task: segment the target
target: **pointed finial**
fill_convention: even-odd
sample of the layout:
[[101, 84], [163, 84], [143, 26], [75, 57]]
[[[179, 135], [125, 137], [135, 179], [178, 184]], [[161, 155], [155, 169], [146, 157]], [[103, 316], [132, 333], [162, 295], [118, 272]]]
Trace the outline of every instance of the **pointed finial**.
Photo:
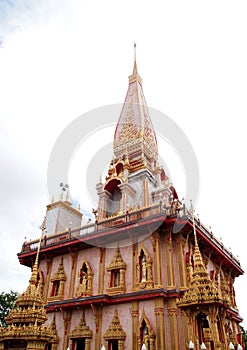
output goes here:
[[29, 281], [30, 285], [31, 285], [35, 286], [35, 290], [36, 288], [37, 279], [38, 275], [38, 268], [39, 256], [41, 244], [42, 239], [44, 230], [42, 230], [42, 231], [39, 242], [38, 246], [35, 261], [32, 270], [31, 276]]
[[193, 228], [194, 235], [195, 249], [195, 267], [204, 266], [202, 260], [202, 258], [198, 243], [196, 229], [195, 225], [194, 212], [195, 212], [193, 208], [192, 214]]
[[39, 256], [41, 245], [42, 240], [44, 233], [46, 229], [46, 217], [44, 217], [44, 219], [40, 227], [41, 231], [42, 230], [39, 241], [36, 255], [34, 264], [32, 270], [31, 276], [29, 281], [30, 285], [35, 286], [35, 290], [36, 288], [36, 286], [38, 274], [38, 268]]
[[70, 202], [70, 197], [69, 188], [67, 191], [66, 197], [66, 201], [69, 202]]
[[40, 227], [40, 228], [42, 231], [43, 233], [46, 229], [46, 217], [44, 217], [44, 219]]
[[133, 75], [138, 73], [137, 69], [136, 56], [136, 43], [134, 43], [134, 62], [133, 71]]

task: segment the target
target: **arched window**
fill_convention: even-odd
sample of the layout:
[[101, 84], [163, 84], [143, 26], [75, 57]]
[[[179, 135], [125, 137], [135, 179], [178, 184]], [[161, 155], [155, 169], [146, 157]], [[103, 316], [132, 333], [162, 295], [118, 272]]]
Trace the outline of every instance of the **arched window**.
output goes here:
[[90, 350], [91, 341], [93, 333], [86, 324], [84, 311], [83, 311], [81, 319], [79, 325], [69, 334], [70, 344], [69, 348], [73, 350]]
[[118, 214], [120, 211], [120, 204], [122, 196], [121, 191], [118, 186], [121, 182], [119, 179], [113, 179], [106, 184], [105, 189], [106, 190], [110, 193], [110, 196], [107, 202], [107, 216], [110, 217], [110, 216]]
[[126, 291], [125, 278], [125, 274], [127, 266], [122, 257], [119, 248], [117, 248], [114, 256], [112, 260], [110, 265], [107, 267], [108, 275], [108, 284], [107, 293], [110, 294], [116, 294], [123, 293]]
[[199, 343], [201, 343], [205, 341], [204, 336], [204, 330], [205, 328], [209, 328], [209, 324], [208, 319], [206, 314], [202, 312], [200, 312], [196, 317], [198, 329], [198, 333]]
[[147, 265], [146, 256], [143, 250], [141, 250], [139, 257], [140, 274], [139, 275], [139, 282], [146, 282], [147, 280]]
[[126, 336], [125, 332], [123, 330], [119, 319], [117, 310], [116, 309], [112, 320], [107, 331], [104, 335], [104, 339], [106, 343], [106, 349], [109, 350], [124, 350], [124, 344]]
[[90, 266], [86, 260], [84, 260], [78, 273], [78, 285], [77, 289], [76, 294], [78, 297], [85, 295], [92, 295], [92, 285], [93, 273]]
[[123, 172], [123, 164], [122, 163], [118, 163], [116, 166], [116, 175], [118, 176], [122, 174]]
[[155, 335], [148, 319], [144, 311], [145, 310], [143, 310], [138, 332], [137, 337], [138, 345], [138, 349], [141, 349], [143, 344], [145, 344], [147, 350], [155, 350]]
[[57, 300], [62, 300], [64, 296], [64, 285], [66, 280], [66, 276], [64, 271], [63, 260], [64, 259], [61, 259], [56, 272], [52, 277], [50, 280], [51, 282], [50, 297], [49, 295], [48, 301]]
[[139, 254], [137, 257], [136, 264], [136, 287], [138, 287], [142, 289], [145, 288], [153, 288], [154, 283], [153, 282], [152, 263], [151, 259], [149, 255], [146, 251], [142, 245]]

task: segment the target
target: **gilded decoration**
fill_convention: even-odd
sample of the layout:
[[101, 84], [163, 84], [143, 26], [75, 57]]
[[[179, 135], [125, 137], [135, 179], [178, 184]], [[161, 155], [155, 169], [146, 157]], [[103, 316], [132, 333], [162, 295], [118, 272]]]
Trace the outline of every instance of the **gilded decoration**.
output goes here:
[[116, 340], [125, 340], [126, 336], [126, 334], [123, 330], [119, 319], [117, 309], [116, 309], [112, 320], [107, 331], [104, 335], [104, 337], [105, 341]]
[[88, 262], [84, 259], [82, 263], [81, 267], [78, 272], [78, 285], [76, 293], [77, 298], [78, 297], [88, 295], [92, 295], [92, 283], [93, 277], [94, 275], [90, 266]]
[[66, 277], [63, 264], [63, 258], [61, 258], [61, 260], [58, 266], [57, 270], [50, 280], [51, 284], [50, 295], [48, 298], [48, 301], [58, 300], [62, 300], [63, 299], [64, 291], [64, 286], [66, 279]]
[[9, 313], [5, 320], [8, 327], [0, 327], [0, 347], [7, 339], [11, 347], [13, 341], [13, 347], [16, 341], [26, 341], [26, 348], [44, 350], [47, 344], [52, 344], [52, 349], [54, 350], [58, 341], [55, 323], [53, 322], [49, 325], [43, 325], [47, 320], [46, 312], [44, 306], [44, 302], [40, 293], [40, 285], [38, 282], [38, 261], [39, 247], [36, 258], [32, 271], [31, 277], [29, 281], [29, 285], [24, 293], [21, 294], [18, 298], [15, 306]]
[[121, 128], [120, 129], [118, 137], [118, 140], [122, 140], [126, 142], [130, 140], [136, 139], [140, 137], [140, 134], [137, 126], [135, 120], [135, 118], [133, 110], [132, 102], [130, 102], [127, 113], [123, 121], [119, 121], [121, 122], [117, 125]]
[[142, 289], [147, 288], [145, 289], [150, 289], [154, 287], [153, 279], [152, 266], [152, 262], [151, 258], [145, 249], [142, 245], [139, 253], [136, 260], [136, 287]]
[[147, 114], [147, 112], [148, 111], [144, 110], [144, 125], [143, 140], [147, 143], [149, 148], [152, 150], [156, 150], [157, 148], [157, 144], [155, 135], [153, 127], [151, 123], [151, 119], [150, 118]]
[[[114, 152], [117, 158], [126, 152], [126, 148], [128, 148], [128, 153], [130, 161], [131, 171], [135, 171], [147, 166], [151, 169], [151, 160], [157, 160], [158, 155], [157, 142], [155, 134], [149, 114], [142, 88], [141, 79], [134, 67], [133, 73], [129, 80], [129, 85], [126, 97], [119, 119], [115, 132], [114, 143]], [[140, 164], [136, 163], [138, 160]]]
[[41, 297], [43, 297], [44, 289], [44, 284], [45, 286], [44, 279], [43, 271], [39, 270], [37, 277], [38, 288], [40, 292]]
[[112, 260], [110, 265], [107, 267], [108, 275], [108, 284], [107, 293], [111, 295], [116, 294], [125, 293], [126, 289], [125, 278], [125, 276], [127, 265], [124, 261], [121, 255], [120, 249], [118, 247]]
[[[193, 223], [194, 239], [195, 243], [193, 268], [191, 268], [191, 273], [188, 290], [184, 294], [182, 298], [177, 300], [177, 306], [183, 308], [191, 319], [189, 329], [191, 337], [199, 338], [200, 343], [204, 341], [207, 348], [211, 348], [212, 341], [216, 349], [222, 349], [222, 343], [226, 343], [225, 334], [223, 327], [225, 316], [223, 305], [228, 306], [228, 301], [223, 297], [221, 292], [219, 292], [214, 278], [211, 279], [204, 265], [198, 244], [196, 231], [194, 221], [194, 214], [193, 217]], [[192, 325], [195, 321], [197, 325], [197, 334], [193, 335], [194, 331]], [[234, 336], [235, 341], [236, 343], [236, 334]]]
[[194, 222], [194, 217], [193, 215], [194, 235], [195, 246], [194, 255], [194, 267], [191, 274], [191, 278], [189, 284], [189, 288], [184, 294], [182, 298], [177, 301], [177, 305], [181, 307], [191, 306], [192, 305], [214, 303], [222, 302], [215, 283], [211, 280], [209, 275], [203, 263], [200, 251], [198, 244], [196, 232]]
[[139, 327], [137, 331], [137, 336], [138, 348], [141, 348], [142, 344], [145, 344], [147, 350], [155, 350], [155, 334], [149, 320], [148, 319], [144, 310], [143, 309], [141, 319], [139, 323]]
[[93, 333], [90, 329], [89, 326], [86, 325], [85, 316], [85, 314], [83, 310], [82, 315], [79, 324], [69, 335], [69, 338], [72, 339], [86, 338], [90, 338], [91, 339], [93, 335]]

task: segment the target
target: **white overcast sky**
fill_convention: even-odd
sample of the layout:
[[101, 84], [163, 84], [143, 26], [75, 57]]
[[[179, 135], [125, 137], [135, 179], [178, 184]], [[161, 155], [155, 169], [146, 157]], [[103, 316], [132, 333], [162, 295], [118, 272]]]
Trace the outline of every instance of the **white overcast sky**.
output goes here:
[[[203, 223], [212, 227], [214, 234], [239, 257], [243, 268], [247, 271], [246, 236], [247, 232], [246, 221], [246, 169], [247, 63], [247, 5], [246, 1], [132, 1], [127, 1], [26, 0], [0, 1], [0, 111], [1, 125], [0, 130], [1, 202], [0, 223], [1, 253], [0, 258], [0, 291], [16, 290], [21, 292], [26, 288], [30, 274], [29, 269], [19, 265], [16, 254], [20, 249], [25, 236], [29, 239], [38, 238], [46, 207], [49, 202], [46, 184], [47, 165], [52, 148], [58, 136], [71, 121], [91, 109], [109, 104], [123, 103], [133, 63], [133, 42], [137, 43], [138, 68], [143, 80], [144, 92], [148, 105], [161, 111], [174, 120], [188, 137], [197, 157], [200, 173], [200, 195], [195, 209]], [[86, 186], [83, 170], [76, 170], [76, 164], [83, 165], [84, 171], [97, 149], [113, 140], [113, 128], [107, 137], [95, 133], [82, 147], [75, 156], [71, 166], [71, 177], [74, 181], [72, 195], [75, 200], [82, 202], [82, 207], [89, 211], [94, 204], [89, 203], [81, 193]], [[182, 164], [171, 145], [170, 150], [160, 140], [162, 156], [168, 166], [175, 186], [182, 198], [184, 187]], [[246, 285], [247, 281], [245, 275], [236, 279], [236, 293], [240, 314], [247, 319]]]

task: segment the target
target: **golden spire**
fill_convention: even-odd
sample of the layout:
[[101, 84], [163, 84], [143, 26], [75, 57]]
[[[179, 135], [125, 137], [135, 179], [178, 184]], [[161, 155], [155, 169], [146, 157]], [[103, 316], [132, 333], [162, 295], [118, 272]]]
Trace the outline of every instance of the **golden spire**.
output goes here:
[[194, 253], [195, 257], [194, 265], [195, 269], [195, 272], [197, 272], [202, 269], [204, 270], [204, 267], [200, 251], [198, 243], [196, 231], [194, 217], [194, 211], [193, 209], [192, 215], [193, 229], [194, 235], [195, 249]]
[[136, 59], [136, 43], [134, 43], [134, 62], [133, 71], [133, 75], [137, 75], [138, 73]]
[[29, 281], [31, 286], [32, 284], [35, 288], [36, 291], [37, 278], [38, 276], [38, 265], [39, 255], [41, 244], [41, 243], [45, 229], [46, 229], [46, 217], [44, 217], [44, 219], [40, 227], [40, 228], [42, 231], [41, 233], [39, 242], [36, 255], [35, 261], [32, 269], [32, 273]]
[[139, 76], [137, 67], [136, 52], [136, 43], [134, 43], [134, 61], [132, 74], [129, 77], [129, 83], [132, 83], [137, 81], [141, 86], [142, 84], [142, 79], [140, 75]]
[[[129, 78], [129, 84], [126, 96], [115, 131], [114, 140], [114, 157], [119, 159], [125, 154], [127, 148], [129, 162], [135, 159], [135, 165], [137, 160], [139, 163], [140, 167], [147, 167], [143, 162], [142, 151], [144, 148], [145, 152], [144, 157], [148, 159], [155, 159], [158, 165], [158, 151], [156, 135], [150, 118], [147, 104], [144, 95], [142, 85], [142, 80], [139, 74], [138, 74], [136, 58], [136, 44], [134, 44], [134, 60], [133, 71]], [[150, 160], [147, 166], [151, 167]]]
[[[27, 347], [29, 347], [29, 342], [33, 342], [35, 340], [39, 346], [36, 348], [41, 348], [46, 343], [58, 343], [58, 338], [56, 332], [56, 327], [53, 321], [51, 326], [43, 325], [47, 320], [46, 312], [44, 306], [44, 301], [40, 293], [38, 277], [38, 265], [39, 255], [42, 237], [46, 227], [45, 223], [46, 219], [45, 217], [40, 227], [42, 231], [36, 255], [35, 263], [34, 263], [30, 280], [26, 291], [19, 296], [16, 301], [16, 305], [9, 313], [5, 319], [7, 326], [4, 330], [4, 334], [2, 336], [1, 341], [6, 340], [15, 339], [19, 341], [25, 340], [27, 343]], [[1, 334], [1, 327], [0, 332]]]
[[177, 301], [177, 305], [181, 307], [185, 307], [193, 305], [213, 303], [218, 302], [222, 302], [215, 284], [210, 278], [208, 273], [204, 265], [198, 243], [196, 230], [195, 226], [194, 215], [194, 211], [193, 206], [191, 210], [192, 212], [192, 219], [194, 239], [195, 246], [194, 253], [194, 267], [188, 290], [184, 294], [182, 298]]

